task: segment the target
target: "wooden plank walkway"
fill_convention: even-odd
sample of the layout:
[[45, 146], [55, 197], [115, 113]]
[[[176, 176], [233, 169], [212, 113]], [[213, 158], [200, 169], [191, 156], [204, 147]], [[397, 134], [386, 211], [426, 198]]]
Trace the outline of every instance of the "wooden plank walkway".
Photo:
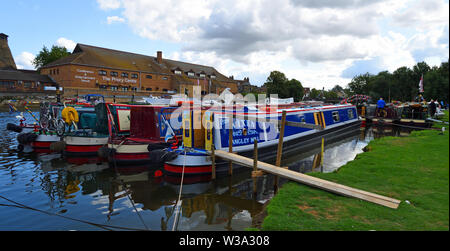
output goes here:
[[[401, 201], [391, 198], [353, 188], [332, 182], [314, 177], [287, 169], [286, 167], [280, 167], [259, 161], [257, 161], [257, 168], [266, 172], [294, 181], [307, 185], [325, 190], [333, 193], [356, 198], [391, 208], [397, 209]], [[230, 153], [222, 150], [214, 150], [215, 157], [219, 157], [225, 160], [228, 160], [247, 167], [253, 168], [254, 164], [254, 160], [234, 153]]]

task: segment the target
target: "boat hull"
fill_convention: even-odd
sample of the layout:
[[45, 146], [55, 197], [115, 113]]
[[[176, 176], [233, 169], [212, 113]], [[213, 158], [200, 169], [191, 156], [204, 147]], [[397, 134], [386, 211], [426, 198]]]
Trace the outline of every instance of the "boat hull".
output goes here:
[[98, 150], [103, 146], [107, 145], [109, 136], [101, 137], [88, 137], [70, 136], [66, 136], [64, 140], [66, 144], [65, 153], [68, 156], [98, 156]]
[[[283, 155], [287, 156], [295, 154], [304, 149], [312, 148], [321, 144], [321, 139], [324, 138], [327, 142], [353, 133], [360, 130], [361, 123], [360, 119], [323, 130], [315, 130], [306, 134], [301, 134], [297, 137], [283, 143]], [[164, 164], [164, 170], [167, 175], [182, 175], [184, 171], [184, 175], [210, 175], [212, 171], [212, 166], [211, 157], [207, 155], [204, 151], [188, 152], [184, 153], [183, 151], [177, 150], [180, 154], [174, 160], [168, 161]], [[258, 147], [258, 161], [274, 162], [277, 154], [278, 144], [272, 144], [265, 147]], [[229, 172], [228, 162], [217, 160], [216, 163], [216, 175], [221, 175]], [[240, 155], [252, 158], [253, 154], [253, 148], [240, 151], [235, 151]], [[237, 165], [233, 165], [233, 170], [242, 168], [242, 166]], [[229, 149], [221, 149], [227, 151]]]
[[122, 166], [131, 165], [139, 165], [146, 164], [150, 163], [151, 159], [150, 158], [150, 154], [148, 150], [148, 144], [123, 144], [121, 145], [117, 144], [113, 145], [108, 143], [108, 149], [114, 149], [114, 154], [109, 156], [109, 161], [117, 165], [124, 165]]

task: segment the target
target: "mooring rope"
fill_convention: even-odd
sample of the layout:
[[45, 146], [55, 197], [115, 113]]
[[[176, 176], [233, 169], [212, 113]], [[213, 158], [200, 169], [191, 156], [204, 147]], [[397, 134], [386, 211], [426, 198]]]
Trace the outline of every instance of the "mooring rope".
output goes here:
[[0, 195], [0, 199], [1, 198], [14, 204], [16, 205], [2, 204], [0, 204], [0, 206], [5, 206], [14, 207], [35, 211], [46, 214], [52, 216], [56, 216], [70, 220], [79, 222], [91, 225], [110, 231], [114, 231], [114, 229], [123, 230], [143, 231], [143, 229], [139, 229], [123, 227], [107, 225], [103, 224], [95, 223], [70, 217], [57, 214], [51, 212], [45, 211], [28, 206], [25, 205], [12, 200]]
[[181, 181], [178, 198], [177, 199], [175, 206], [175, 214], [174, 221], [172, 229], [172, 231], [175, 231], [175, 227], [177, 224], [178, 219], [179, 209], [181, 206], [181, 202], [179, 206], [178, 203], [179, 203], [181, 198], [182, 190], [184, 179], [184, 175], [186, 159], [186, 149], [184, 149], [184, 156], [183, 165]]

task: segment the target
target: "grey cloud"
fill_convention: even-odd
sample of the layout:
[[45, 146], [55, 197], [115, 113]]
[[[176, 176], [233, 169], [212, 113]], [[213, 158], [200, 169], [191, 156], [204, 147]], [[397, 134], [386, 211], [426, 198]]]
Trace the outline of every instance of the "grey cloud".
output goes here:
[[[220, 9], [214, 10], [208, 19], [204, 19], [198, 25], [201, 34], [198, 40], [189, 42], [183, 49], [187, 51], [214, 51], [220, 55], [247, 64], [247, 55], [253, 52], [262, 50], [269, 51], [283, 51], [296, 40], [317, 40], [324, 36], [332, 37], [345, 35], [356, 37], [366, 37], [377, 33], [378, 29], [376, 25], [376, 14], [363, 11], [354, 15], [349, 15], [338, 17], [339, 15], [322, 13], [311, 18], [308, 12], [301, 9], [297, 11], [288, 11], [284, 12], [276, 6], [269, 6], [268, 10], [259, 10], [257, 14], [249, 12], [231, 14]], [[335, 60], [338, 56], [342, 59], [349, 58], [360, 58], [361, 56], [346, 45], [339, 45], [340, 49], [329, 55], [321, 54], [322, 49], [311, 48], [306, 57], [299, 56], [298, 58], [309, 59], [315, 62], [323, 60]], [[255, 27], [255, 20], [265, 23], [262, 27]], [[306, 45], [315, 46], [315, 42], [302, 44]]]
[[308, 8], [347, 8], [362, 7], [377, 3], [377, 2], [381, 2], [383, 0], [290, 0], [294, 6], [302, 6]]

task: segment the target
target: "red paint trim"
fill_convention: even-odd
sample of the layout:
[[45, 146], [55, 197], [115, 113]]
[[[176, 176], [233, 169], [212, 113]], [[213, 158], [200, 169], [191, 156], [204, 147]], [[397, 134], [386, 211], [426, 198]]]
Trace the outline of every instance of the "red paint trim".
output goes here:
[[69, 152], [83, 153], [84, 152], [96, 152], [104, 145], [95, 145], [91, 146], [81, 145], [77, 146], [73, 145], [67, 145], [66, 147], [66, 151]]
[[31, 143], [32, 147], [37, 148], [50, 148], [51, 143], [54, 143], [52, 142], [45, 142], [39, 141], [35, 141]]
[[[210, 166], [185, 166], [184, 171], [185, 174], [192, 174], [211, 173], [212, 171], [212, 166], [208, 165]], [[175, 173], [182, 174], [183, 170], [183, 166], [177, 166], [168, 164], [164, 164], [164, 169], [165, 171]]]
[[118, 160], [138, 160], [149, 159], [150, 161], [149, 152], [145, 152], [147, 153], [116, 153], [114, 156], [115, 159]]

